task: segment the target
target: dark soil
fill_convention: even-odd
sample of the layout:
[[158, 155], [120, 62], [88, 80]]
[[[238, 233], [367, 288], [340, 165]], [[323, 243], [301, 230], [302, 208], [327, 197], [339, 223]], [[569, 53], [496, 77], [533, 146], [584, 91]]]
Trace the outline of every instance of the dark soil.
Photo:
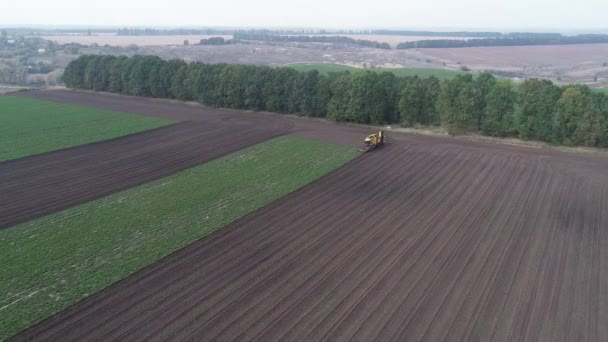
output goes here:
[[[444, 138], [394, 135], [387, 146], [364, 155], [339, 170], [251, 214], [86, 299], [18, 335], [14, 340], [67, 341], [94, 340], [282, 340], [297, 341], [337, 340], [456, 341], [607, 341], [608, 333], [608, 162], [606, 158]], [[349, 142], [358, 129], [294, 119], [293, 133], [313, 137], [318, 125], [318, 138]], [[169, 132], [192, 125], [165, 127]], [[136, 152], [124, 157], [143, 158]], [[102, 182], [88, 175], [87, 182]], [[217, 140], [231, 141], [218, 133]], [[69, 158], [55, 163], [70, 163]], [[86, 186], [84, 179], [76, 187]]]

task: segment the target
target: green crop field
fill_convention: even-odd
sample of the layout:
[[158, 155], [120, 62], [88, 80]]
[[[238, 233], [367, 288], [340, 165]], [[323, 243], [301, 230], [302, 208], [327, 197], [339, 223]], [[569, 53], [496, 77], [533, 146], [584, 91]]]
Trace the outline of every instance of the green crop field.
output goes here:
[[113, 138], [159, 127], [172, 123], [168, 120], [147, 117], [131, 114], [86, 107], [8, 96], [0, 96], [0, 162], [59, 149]]
[[412, 76], [417, 75], [420, 77], [427, 77], [434, 76], [443, 79], [449, 78], [461, 73], [463, 72], [448, 69], [432, 68], [378, 68], [370, 69], [372, 68], [364, 69], [356, 68], [344, 65], [330, 64], [292, 64], [287, 66], [296, 70], [304, 72], [317, 69], [321, 73], [348, 71], [369, 70], [380, 72], [386, 71], [394, 73], [397, 76]]
[[607, 95], [608, 95], [608, 88], [591, 88], [595, 91], [603, 93]]
[[147, 184], [0, 231], [0, 280], [0, 340], [7, 338], [35, 323], [186, 245], [338, 168], [358, 155], [356, 149], [297, 138], [281, 137], [256, 145], [205, 164]]
[[360, 70], [364, 70], [349, 66], [336, 64], [290, 64], [285, 67], [289, 67], [301, 72], [305, 72], [313, 70], [317, 70], [321, 73], [328, 74], [326, 73], [335, 72], [349, 71]]

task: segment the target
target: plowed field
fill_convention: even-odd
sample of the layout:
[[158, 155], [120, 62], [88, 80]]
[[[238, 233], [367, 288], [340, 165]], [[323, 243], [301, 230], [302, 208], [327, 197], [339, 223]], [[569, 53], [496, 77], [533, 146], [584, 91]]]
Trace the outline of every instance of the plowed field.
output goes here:
[[[105, 141], [60, 150], [15, 160], [0, 163], [0, 229], [5, 228], [94, 199], [169, 175], [288, 132], [292, 124], [287, 120], [273, 120], [272, 116], [262, 124], [253, 117], [245, 115], [241, 120], [235, 120], [235, 113], [207, 109], [201, 114], [201, 108], [183, 104], [160, 103], [150, 100], [137, 101], [124, 97], [105, 96], [109, 105], [104, 108], [122, 108], [128, 111], [178, 120], [194, 120]], [[48, 92], [48, 94], [71, 94], [73, 98], [81, 100], [72, 102], [85, 104], [85, 96], [70, 92]], [[21, 95], [43, 99], [49, 98], [46, 92], [30, 92]]]
[[606, 158], [436, 138], [406, 136], [392, 140], [387, 147], [364, 155], [338, 171], [259, 210], [90, 297], [17, 336], [15, 340], [188, 340], [374, 340], [575, 341], [608, 341], [608, 163]]
[[285, 133], [285, 131], [223, 125], [211, 127], [202, 123], [181, 123], [175, 125], [98, 143], [90, 144], [12, 161], [0, 164], [0, 228], [4, 228], [70, 207], [94, 199], [166, 176]]

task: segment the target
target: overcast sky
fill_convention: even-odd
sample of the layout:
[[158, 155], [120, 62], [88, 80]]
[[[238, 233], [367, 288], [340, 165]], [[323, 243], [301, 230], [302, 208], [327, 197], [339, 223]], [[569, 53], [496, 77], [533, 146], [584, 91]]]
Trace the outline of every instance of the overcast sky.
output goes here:
[[405, 0], [368, 0], [364, 1], [330, 0], [170, 0], [157, 1], [141, 0], [3, 0], [0, 12], [0, 25], [86, 25], [135, 26], [183, 26], [290, 27], [363, 28], [432, 28], [493, 29], [497, 30], [514, 29], [538, 29], [551, 28], [557, 31], [584, 29], [608, 29], [608, 0], [580, 0], [576, 1], [552, 0], [430, 0], [409, 1]]

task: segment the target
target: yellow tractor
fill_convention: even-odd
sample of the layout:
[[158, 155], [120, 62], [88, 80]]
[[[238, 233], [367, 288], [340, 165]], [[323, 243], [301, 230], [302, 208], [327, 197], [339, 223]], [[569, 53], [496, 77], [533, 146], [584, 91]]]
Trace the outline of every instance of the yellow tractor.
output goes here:
[[383, 146], [386, 142], [386, 134], [384, 131], [380, 130], [378, 133], [374, 133], [367, 136], [364, 140], [364, 146], [359, 150], [362, 152], [366, 152], [374, 149], [378, 147]]

